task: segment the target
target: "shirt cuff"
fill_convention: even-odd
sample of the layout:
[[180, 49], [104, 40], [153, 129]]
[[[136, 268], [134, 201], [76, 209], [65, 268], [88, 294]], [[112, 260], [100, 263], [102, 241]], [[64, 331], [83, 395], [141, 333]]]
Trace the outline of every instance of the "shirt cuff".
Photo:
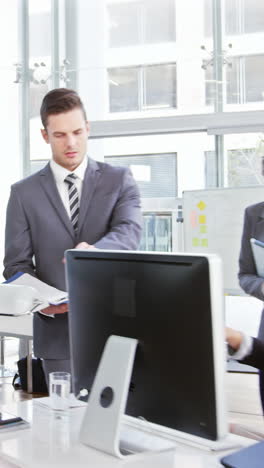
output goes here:
[[251, 353], [253, 346], [253, 338], [250, 336], [243, 333], [242, 334], [242, 341], [240, 346], [238, 350], [234, 352], [233, 348], [229, 346], [228, 347], [228, 357], [235, 360], [241, 360], [243, 359]]

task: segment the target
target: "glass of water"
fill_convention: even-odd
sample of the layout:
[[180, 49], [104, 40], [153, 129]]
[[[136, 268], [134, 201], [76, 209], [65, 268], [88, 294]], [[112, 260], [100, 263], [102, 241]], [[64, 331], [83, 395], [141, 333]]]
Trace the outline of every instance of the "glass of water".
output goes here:
[[71, 378], [71, 374], [66, 372], [53, 372], [49, 374], [49, 393], [51, 400], [51, 405], [54, 410], [67, 410], [69, 407], [70, 399], [69, 401], [70, 392]]

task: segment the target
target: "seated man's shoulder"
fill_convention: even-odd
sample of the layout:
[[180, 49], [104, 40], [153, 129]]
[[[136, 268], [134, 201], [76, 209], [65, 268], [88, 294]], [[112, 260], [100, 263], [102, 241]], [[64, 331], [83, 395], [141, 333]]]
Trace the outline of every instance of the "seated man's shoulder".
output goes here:
[[264, 213], [264, 202], [260, 202], [255, 204], [254, 204], [247, 207], [246, 210], [247, 214], [251, 216], [256, 216], [262, 213], [263, 215]]

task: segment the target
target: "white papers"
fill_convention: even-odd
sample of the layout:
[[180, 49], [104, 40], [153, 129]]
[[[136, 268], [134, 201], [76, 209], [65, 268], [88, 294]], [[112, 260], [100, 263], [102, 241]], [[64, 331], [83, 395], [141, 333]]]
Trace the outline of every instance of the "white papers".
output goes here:
[[[34, 295], [32, 303], [30, 309], [21, 313], [20, 315], [27, 312], [34, 312], [39, 311], [51, 305], [57, 305], [65, 303], [68, 301], [68, 294], [64, 291], [59, 290], [43, 282], [27, 273], [22, 273], [20, 272], [15, 275], [7, 280], [3, 286], [22, 286], [29, 287], [34, 290]], [[1, 295], [0, 297], [0, 303], [1, 301]]]
[[37, 296], [37, 292], [34, 288], [27, 286], [23, 286], [15, 285], [11, 287], [7, 284], [0, 284], [0, 315], [11, 316], [18, 316], [23, 315], [29, 312], [35, 305], [35, 299]]

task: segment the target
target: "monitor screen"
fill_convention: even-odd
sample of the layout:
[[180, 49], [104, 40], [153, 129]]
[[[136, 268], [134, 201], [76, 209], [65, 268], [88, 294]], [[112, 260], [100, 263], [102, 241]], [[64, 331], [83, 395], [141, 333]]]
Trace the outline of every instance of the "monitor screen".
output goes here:
[[126, 410], [127, 415], [143, 418], [147, 421], [211, 440], [216, 440], [225, 435], [226, 429], [225, 411], [223, 406], [225, 362], [223, 324], [223, 296], [220, 259], [216, 256], [118, 251], [87, 251], [71, 250], [66, 253], [67, 264], [66, 268], [69, 297], [69, 326], [74, 392], [78, 395], [81, 389], [91, 389], [100, 358], [107, 339], [111, 334], [138, 339], [138, 343]]

